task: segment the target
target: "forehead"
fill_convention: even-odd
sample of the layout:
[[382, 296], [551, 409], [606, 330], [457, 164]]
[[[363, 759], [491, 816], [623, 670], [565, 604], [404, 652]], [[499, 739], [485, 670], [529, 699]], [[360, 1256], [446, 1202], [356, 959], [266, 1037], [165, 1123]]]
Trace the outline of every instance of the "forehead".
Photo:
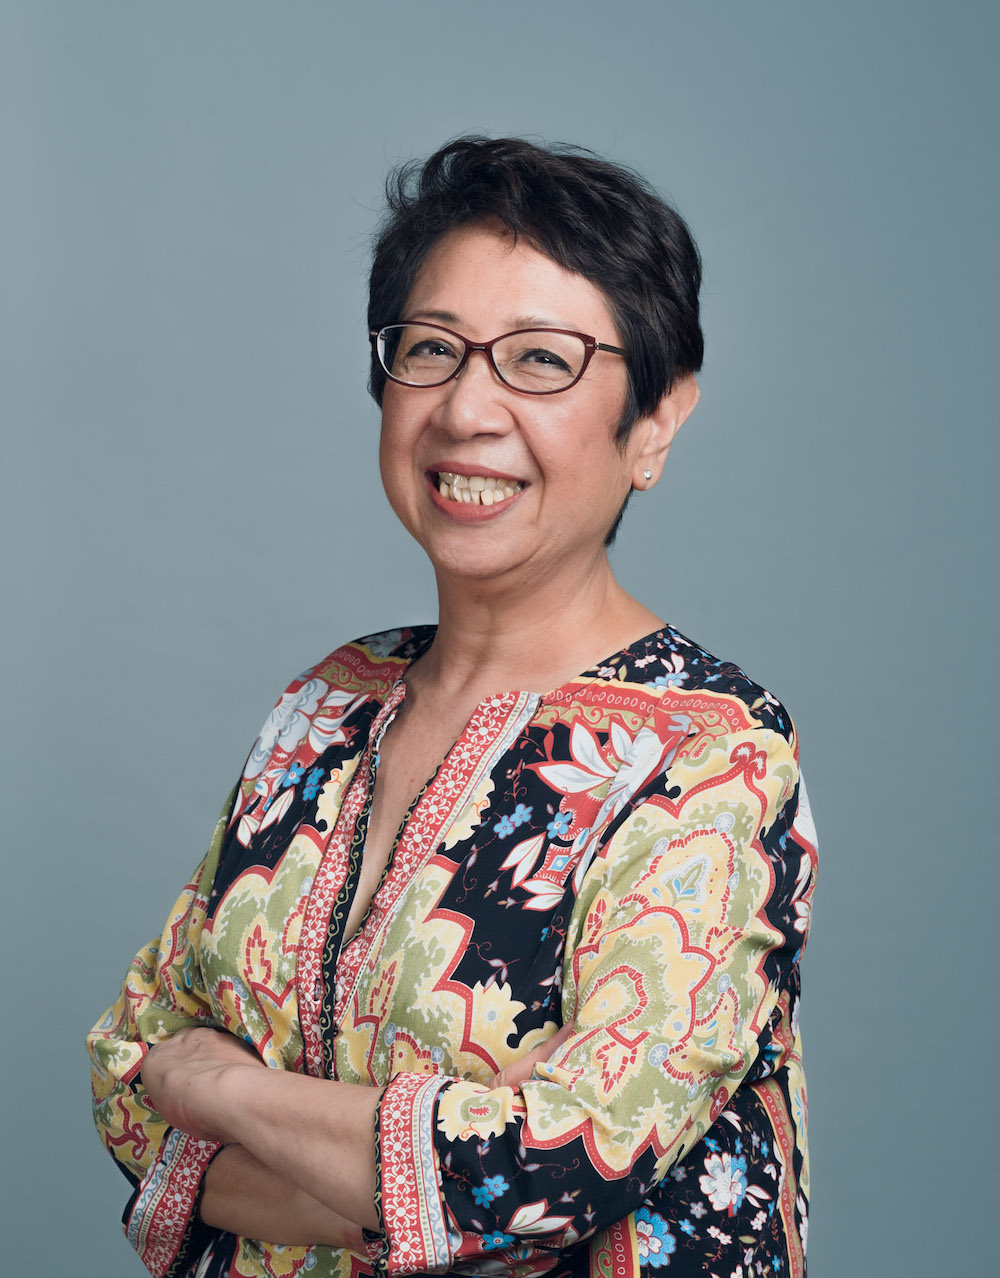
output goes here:
[[513, 235], [499, 224], [473, 224], [446, 233], [432, 246], [421, 266], [407, 300], [404, 317], [433, 319], [456, 327], [468, 336], [483, 339], [509, 329], [537, 325], [578, 330], [611, 342], [618, 336], [608, 301], [602, 291], [586, 277], [565, 268], [521, 238], [515, 242]]

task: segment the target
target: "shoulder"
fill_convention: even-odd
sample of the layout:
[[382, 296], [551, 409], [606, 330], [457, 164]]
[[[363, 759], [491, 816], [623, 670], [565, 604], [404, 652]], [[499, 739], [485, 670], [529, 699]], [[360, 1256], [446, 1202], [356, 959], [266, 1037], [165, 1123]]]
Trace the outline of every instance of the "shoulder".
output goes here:
[[599, 672], [611, 682], [655, 696], [655, 703], [635, 740], [634, 757], [626, 760], [635, 788], [609, 824], [606, 856], [616, 859], [624, 840], [635, 839], [636, 854], [641, 857], [650, 841], [681, 828], [683, 844], [707, 824], [729, 837], [741, 818], [756, 814], [751, 824], [767, 855], [783, 856], [788, 838], [794, 837], [815, 865], [816, 837], [799, 765], [798, 743], [793, 720], [783, 703], [733, 661], [723, 660], [669, 625], [619, 653], [617, 668]]
[[286, 755], [291, 753], [307, 735], [314, 720], [341, 719], [353, 707], [372, 702], [381, 703], [412, 661], [429, 645], [434, 633], [434, 626], [414, 626], [366, 635], [342, 645], [297, 675], [288, 683], [267, 717], [251, 750], [244, 775], [249, 778], [260, 774], [276, 750]]
[[719, 713], [733, 726], [742, 729], [754, 727], [770, 730], [794, 744], [795, 732], [791, 715], [779, 699], [752, 678], [735, 662], [720, 658], [669, 624], [621, 653], [622, 668], [617, 672], [617, 680], [642, 686], [659, 694], [661, 702], [679, 710], [682, 706], [693, 712], [703, 708], [705, 714]]
[[389, 687], [399, 679], [411, 662], [429, 646], [436, 629], [432, 624], [384, 630], [360, 637], [340, 646], [299, 676], [299, 681], [307, 679], [319, 680], [331, 687], [345, 687], [359, 692], [369, 687], [374, 695]]

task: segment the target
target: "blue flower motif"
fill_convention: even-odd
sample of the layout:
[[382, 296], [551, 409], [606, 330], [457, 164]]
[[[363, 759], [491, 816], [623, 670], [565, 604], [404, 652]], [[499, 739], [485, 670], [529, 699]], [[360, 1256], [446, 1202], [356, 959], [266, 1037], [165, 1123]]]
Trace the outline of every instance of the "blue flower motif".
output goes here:
[[763, 1157], [767, 1158], [769, 1154], [769, 1144], [767, 1140], [762, 1140], [760, 1146]]
[[497, 1175], [486, 1177], [483, 1184], [489, 1188], [493, 1197], [497, 1198], [503, 1195], [510, 1187], [506, 1179], [502, 1175], [498, 1174]]
[[695, 1232], [695, 1228], [690, 1219], [685, 1218], [679, 1222], [680, 1229], [690, 1236], [693, 1236]]
[[676, 1240], [669, 1230], [665, 1218], [644, 1207], [635, 1211], [635, 1225], [640, 1259], [650, 1266], [656, 1268], [668, 1265], [670, 1255], [676, 1250]]
[[550, 839], [560, 838], [565, 836], [569, 829], [572, 823], [572, 814], [559, 810], [548, 823], [546, 827], [546, 832]]
[[516, 826], [514, 822], [510, 816], [505, 814], [501, 816], [499, 820], [493, 827], [495, 832], [499, 837], [504, 838], [513, 833]]
[[782, 1260], [780, 1256], [776, 1255], [772, 1258], [773, 1269], [774, 1267], [775, 1272], [779, 1271], [782, 1265]]
[[657, 676], [652, 682], [652, 686], [670, 688], [678, 686], [688, 678], [688, 671], [681, 671]]
[[484, 1250], [491, 1250], [500, 1249], [509, 1246], [513, 1241], [513, 1236], [496, 1230], [495, 1232], [484, 1236], [483, 1243]]
[[719, 1143], [713, 1139], [705, 1137], [703, 1141], [704, 1145], [711, 1151], [716, 1152], [719, 1150]]
[[494, 1199], [500, 1197], [510, 1186], [503, 1176], [499, 1175], [485, 1177], [482, 1185], [474, 1187], [472, 1191], [473, 1198], [480, 1207], [487, 1207]]
[[318, 791], [321, 782], [324, 775], [323, 769], [315, 766], [310, 772], [302, 792], [304, 798], [310, 800], [315, 796]]
[[304, 765], [297, 763], [293, 763], [286, 771], [281, 782], [283, 788], [297, 784], [301, 779], [305, 771]]
[[519, 803], [516, 807], [510, 818], [516, 828], [531, 819], [533, 808]]

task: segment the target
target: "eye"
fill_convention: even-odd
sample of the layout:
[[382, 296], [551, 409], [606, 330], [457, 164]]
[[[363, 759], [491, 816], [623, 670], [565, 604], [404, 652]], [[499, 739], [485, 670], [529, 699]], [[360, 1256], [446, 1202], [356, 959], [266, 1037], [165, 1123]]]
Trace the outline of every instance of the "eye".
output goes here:
[[580, 374], [586, 353], [585, 342], [577, 335], [572, 333], [550, 332], [542, 330], [527, 330], [506, 335], [493, 350], [502, 378], [515, 388], [530, 391], [549, 391], [561, 389], [573, 383]]
[[439, 358], [455, 359], [456, 351], [445, 341], [435, 338], [427, 338], [414, 343], [408, 350], [406, 354], [406, 359]]
[[518, 362], [524, 364], [533, 364], [569, 372], [571, 367], [563, 358], [551, 350], [539, 347], [535, 347], [519, 352]]

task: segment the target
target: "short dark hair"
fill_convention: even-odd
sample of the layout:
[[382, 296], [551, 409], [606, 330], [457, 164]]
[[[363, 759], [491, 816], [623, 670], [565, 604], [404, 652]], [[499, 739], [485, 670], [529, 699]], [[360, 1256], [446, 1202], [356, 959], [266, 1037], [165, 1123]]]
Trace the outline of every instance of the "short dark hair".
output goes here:
[[[699, 319], [701, 257], [685, 220], [633, 170], [608, 162], [587, 149], [561, 144], [541, 146], [519, 138], [491, 138], [469, 135], [448, 142], [425, 161], [409, 161], [392, 170], [386, 184], [387, 214], [377, 233], [369, 285], [368, 328], [398, 322], [427, 253], [443, 234], [469, 223], [496, 220], [563, 267], [586, 277], [606, 295], [627, 354], [628, 395], [614, 439], [621, 448], [637, 420], [652, 413], [678, 377], [700, 370], [703, 358], [703, 337]], [[368, 389], [377, 403], [382, 404], [386, 376], [373, 352]], [[605, 543], [610, 545], [622, 513]]]

